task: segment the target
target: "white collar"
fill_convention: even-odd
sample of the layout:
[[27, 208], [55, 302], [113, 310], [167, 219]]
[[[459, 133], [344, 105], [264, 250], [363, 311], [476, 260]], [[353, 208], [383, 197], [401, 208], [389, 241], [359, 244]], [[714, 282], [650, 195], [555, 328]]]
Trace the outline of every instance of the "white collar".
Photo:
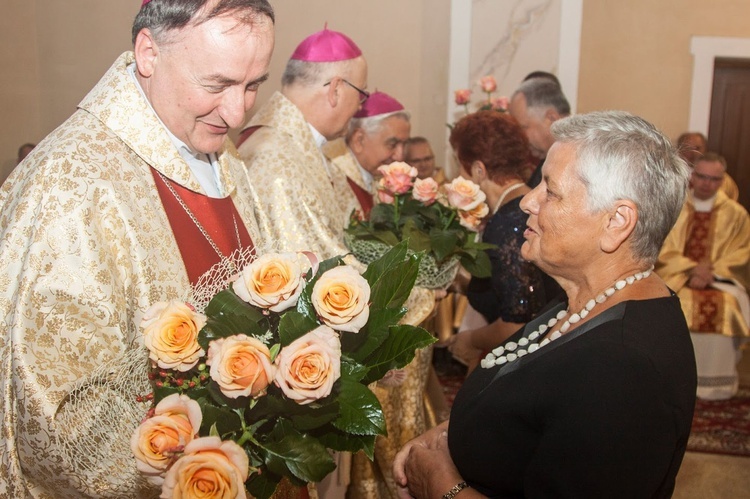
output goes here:
[[694, 208], [696, 212], [708, 212], [712, 211], [714, 205], [717, 198], [717, 194], [710, 198], [705, 200], [700, 200], [694, 197], [691, 189], [690, 194]]

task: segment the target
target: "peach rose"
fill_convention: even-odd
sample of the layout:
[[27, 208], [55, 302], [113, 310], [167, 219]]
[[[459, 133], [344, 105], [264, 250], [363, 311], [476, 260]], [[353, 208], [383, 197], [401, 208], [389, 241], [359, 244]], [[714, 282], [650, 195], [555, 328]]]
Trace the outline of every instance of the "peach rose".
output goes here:
[[503, 97], [498, 97], [490, 99], [490, 103], [493, 110], [503, 112], [507, 112], [509, 105], [509, 99], [505, 96], [501, 96]]
[[351, 266], [338, 266], [323, 273], [314, 285], [311, 297], [312, 304], [324, 323], [336, 330], [356, 333], [365, 325], [369, 317], [369, 310], [370, 288], [369, 283]]
[[280, 312], [296, 305], [299, 296], [304, 288], [303, 270], [298, 253], [269, 253], [258, 258], [243, 269], [239, 279], [233, 285], [234, 292], [243, 300], [255, 306], [276, 312]]
[[425, 179], [415, 179], [414, 188], [412, 192], [413, 198], [427, 205], [430, 205], [435, 202], [438, 196], [439, 185], [433, 178], [429, 177]]
[[241, 396], [250, 396], [256, 398], [265, 394], [267, 386], [274, 377], [275, 369], [270, 359], [270, 352], [267, 346], [258, 339], [241, 334], [212, 341], [209, 345], [208, 356], [206, 364], [210, 366], [210, 376], [219, 386], [222, 393], [230, 398], [237, 398]]
[[178, 459], [166, 474], [160, 497], [164, 499], [209, 497], [214, 498], [232, 499], [236, 498], [247, 499], [244, 483], [249, 476], [249, 459], [243, 448], [233, 441], [222, 441], [219, 437], [210, 436], [195, 439], [186, 446], [183, 456]]
[[377, 193], [378, 199], [380, 203], [389, 204], [393, 204], [395, 200], [394, 196], [386, 190], [385, 183], [382, 177], [378, 182], [377, 189]]
[[149, 480], [158, 485], [162, 484], [164, 474], [174, 458], [175, 453], [181, 452], [185, 446], [193, 440], [199, 429], [202, 422], [202, 414], [198, 403], [187, 396], [174, 393], [166, 397], [157, 404], [154, 416], [145, 420], [136, 430], [131, 438], [131, 450], [135, 456], [138, 470], [149, 476]]
[[458, 105], [467, 105], [470, 101], [472, 91], [469, 89], [460, 89], [454, 91], [455, 103]]
[[176, 301], [156, 303], [147, 310], [141, 323], [145, 345], [149, 351], [149, 356], [160, 368], [169, 369], [175, 369], [184, 373], [194, 367], [205, 353], [198, 343], [197, 338], [199, 332], [206, 322], [206, 317], [198, 313], [187, 303]]
[[446, 186], [446, 192], [450, 205], [462, 210], [471, 210], [481, 203], [485, 201], [486, 197], [478, 185], [471, 181], [462, 177], [457, 177], [451, 183]]
[[276, 359], [277, 370], [275, 380], [276, 385], [280, 387], [286, 396], [301, 405], [305, 405], [328, 396], [331, 392], [333, 385], [340, 376], [341, 345], [337, 333], [326, 325], [322, 325], [281, 349]]
[[411, 189], [414, 181], [413, 179], [417, 177], [418, 173], [417, 169], [404, 162], [395, 162], [378, 167], [378, 171], [382, 174], [382, 178], [379, 182], [378, 188], [380, 191], [381, 188], [391, 194], [402, 194]]
[[489, 213], [489, 209], [486, 203], [482, 202], [471, 210], [458, 210], [460, 224], [470, 230], [477, 231], [479, 228], [483, 220]]
[[481, 78], [479, 83], [483, 91], [487, 93], [492, 93], [497, 89], [497, 85], [495, 77], [491, 75], [488, 75]]

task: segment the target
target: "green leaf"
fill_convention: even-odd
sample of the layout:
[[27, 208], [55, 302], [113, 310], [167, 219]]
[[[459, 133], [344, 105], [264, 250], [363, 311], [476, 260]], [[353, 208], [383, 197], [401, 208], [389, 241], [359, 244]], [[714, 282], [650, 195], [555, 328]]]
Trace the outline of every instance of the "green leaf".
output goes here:
[[275, 491], [281, 477], [277, 476], [272, 473], [265, 472], [267, 473], [254, 473], [245, 484], [247, 490], [255, 499], [270, 499]]
[[429, 252], [431, 248], [431, 239], [429, 235], [418, 227], [413, 219], [407, 219], [402, 230], [403, 238], [408, 241], [408, 246], [412, 251], [419, 252], [423, 251], [425, 252]]
[[215, 295], [206, 308], [207, 322], [198, 334], [198, 341], [202, 348], [207, 350], [210, 342], [216, 339], [223, 338], [239, 334], [258, 336], [262, 335], [270, 329], [269, 319], [258, 309], [243, 301], [231, 289], [226, 289]]
[[430, 241], [432, 249], [435, 255], [435, 259], [439, 262], [443, 261], [447, 257], [456, 252], [459, 248], [460, 237], [458, 231], [450, 231], [432, 230], [430, 233]]
[[407, 254], [407, 246], [406, 242], [401, 242], [391, 247], [385, 254], [375, 261], [369, 264], [363, 276], [372, 287], [388, 269], [404, 261]]
[[397, 308], [401, 307], [408, 297], [415, 283], [419, 268], [419, 262], [422, 255], [415, 254], [408, 257], [406, 261], [392, 266], [382, 273], [375, 284], [371, 286], [371, 309], [377, 310], [383, 308]]
[[384, 343], [365, 363], [371, 369], [361, 383], [367, 384], [381, 379], [388, 370], [402, 368], [412, 361], [417, 349], [424, 348], [438, 340], [432, 334], [421, 328], [408, 325], [399, 325], [390, 327], [390, 335]]
[[489, 257], [485, 251], [479, 251], [474, 258], [469, 257], [466, 253], [462, 253], [459, 255], [459, 259], [462, 266], [473, 276], [480, 278], [491, 277], [491, 263]]
[[365, 376], [367, 372], [367, 368], [359, 363], [355, 362], [351, 359], [342, 354], [341, 363], [341, 377], [347, 377], [355, 381], [359, 381]]
[[203, 403], [199, 402], [203, 416], [200, 433], [201, 435], [210, 434], [211, 428], [215, 427], [219, 434], [226, 440], [226, 435], [242, 431], [242, 423], [238, 415], [230, 409], [225, 407], [218, 407], [209, 403], [203, 398]]
[[317, 321], [295, 310], [288, 310], [283, 314], [279, 323], [279, 339], [282, 346], [287, 346], [297, 339], [321, 325]]
[[318, 482], [335, 469], [335, 464], [326, 448], [315, 438], [298, 432], [290, 422], [282, 418], [277, 423], [269, 435], [269, 440], [262, 445], [267, 452], [266, 464], [272, 472], [282, 476], [292, 475], [305, 482]]
[[333, 423], [335, 427], [347, 433], [359, 435], [374, 435], [385, 434], [386, 428], [384, 415], [378, 399], [368, 387], [352, 380], [342, 378], [341, 389], [339, 397], [340, 415]]
[[324, 434], [320, 436], [319, 441], [326, 447], [337, 451], [357, 453], [361, 449], [371, 461], [374, 457], [374, 448], [376, 435], [353, 435], [344, 433], [334, 428], [326, 429]]
[[381, 346], [386, 339], [389, 333], [389, 327], [398, 323], [401, 318], [405, 315], [407, 309], [401, 308], [375, 308], [371, 306], [367, 327], [355, 334], [349, 333], [345, 333], [341, 335], [342, 350], [348, 353], [352, 359], [360, 363]]

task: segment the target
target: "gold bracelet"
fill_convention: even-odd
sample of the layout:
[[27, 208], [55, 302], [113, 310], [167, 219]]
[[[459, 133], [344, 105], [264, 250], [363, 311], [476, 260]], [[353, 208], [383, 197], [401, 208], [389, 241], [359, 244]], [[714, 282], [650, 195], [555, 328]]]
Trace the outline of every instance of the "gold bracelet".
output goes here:
[[464, 481], [458, 483], [450, 489], [447, 493], [442, 496], [442, 499], [454, 499], [455, 496], [462, 490], [467, 487], [468, 487], [468, 484]]

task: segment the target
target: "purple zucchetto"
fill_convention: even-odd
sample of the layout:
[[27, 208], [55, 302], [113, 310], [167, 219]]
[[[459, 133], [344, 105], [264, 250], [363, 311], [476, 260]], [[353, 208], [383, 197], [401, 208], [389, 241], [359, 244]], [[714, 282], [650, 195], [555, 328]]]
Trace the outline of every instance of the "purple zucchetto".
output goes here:
[[342, 33], [330, 30], [326, 28], [307, 37], [296, 48], [290, 59], [308, 62], [333, 62], [349, 60], [359, 57], [362, 53], [358, 46], [348, 37]]
[[383, 92], [376, 91], [363, 103], [359, 111], [354, 116], [354, 118], [367, 118], [404, 110], [403, 105], [394, 98]]
[[152, 0], [143, 0], [142, 3], [141, 9], [142, 8]]

